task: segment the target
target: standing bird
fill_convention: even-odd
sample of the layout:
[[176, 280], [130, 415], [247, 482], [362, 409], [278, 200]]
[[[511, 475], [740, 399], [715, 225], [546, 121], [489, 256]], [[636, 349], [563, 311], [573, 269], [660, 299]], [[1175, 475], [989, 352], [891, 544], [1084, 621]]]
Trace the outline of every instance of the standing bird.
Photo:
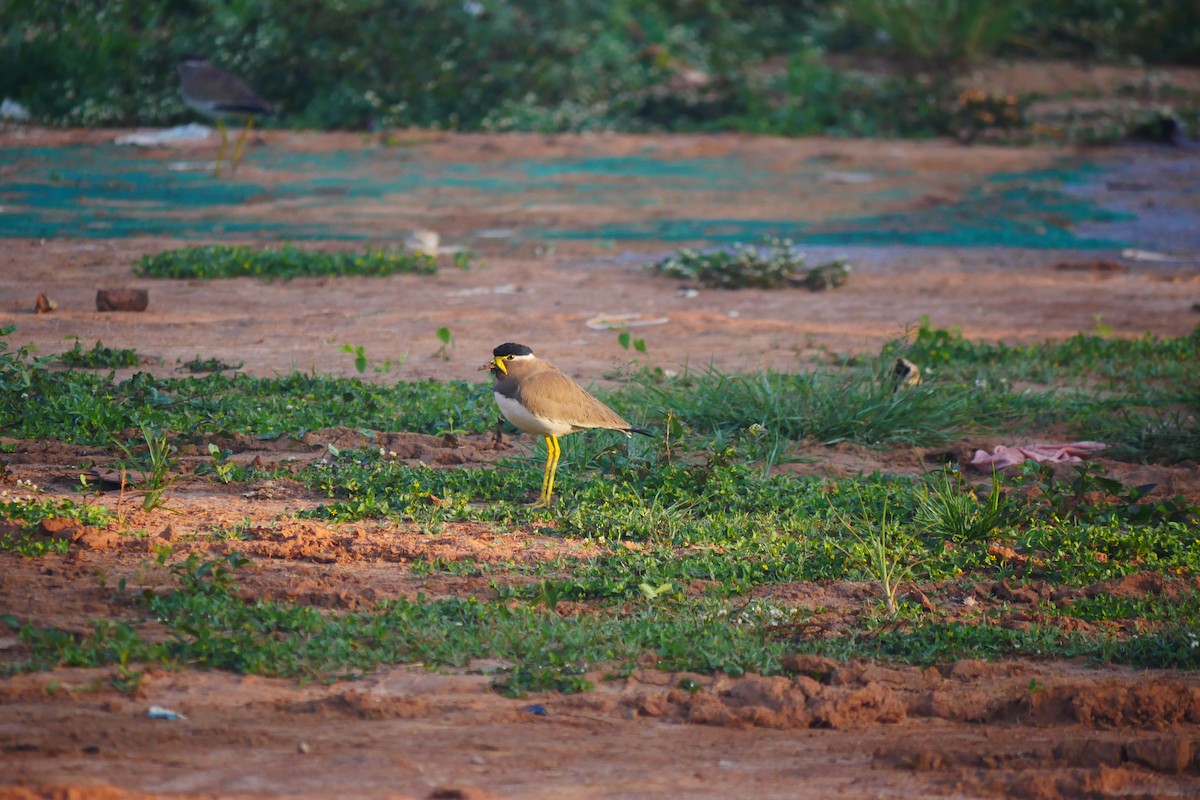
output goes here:
[[224, 122], [224, 118], [246, 116], [247, 123], [235, 145], [233, 154], [230, 160], [231, 171], [236, 170], [245, 140], [253, 125], [255, 117], [260, 115], [271, 116], [274, 112], [270, 105], [263, 100], [240, 78], [229, 72], [212, 65], [200, 56], [187, 55], [180, 61], [179, 70], [181, 84], [180, 91], [185, 104], [202, 115], [214, 119], [221, 134], [221, 146], [217, 157], [214, 175], [219, 175], [221, 162], [228, 144], [227, 131]]
[[547, 459], [539, 499], [533, 506], [542, 509], [550, 504], [558, 461], [561, 453], [558, 437], [578, 431], [596, 428], [621, 431], [627, 435], [637, 433], [649, 436], [649, 432], [633, 426], [549, 362], [536, 357], [528, 346], [506, 342], [493, 350], [493, 358], [479, 367], [479, 371], [490, 370], [495, 379], [494, 394], [499, 410], [513, 425], [525, 432], [542, 435], [547, 444]]
[[918, 386], [922, 383], [921, 369], [913, 362], [905, 358], [898, 358], [894, 364], [892, 372], [893, 392]]

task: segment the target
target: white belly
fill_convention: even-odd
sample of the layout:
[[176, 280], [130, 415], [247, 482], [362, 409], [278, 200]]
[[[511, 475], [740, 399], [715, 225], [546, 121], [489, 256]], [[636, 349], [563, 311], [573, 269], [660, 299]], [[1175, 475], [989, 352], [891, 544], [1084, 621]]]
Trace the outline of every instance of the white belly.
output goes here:
[[495, 400], [504, 417], [520, 430], [545, 436], [560, 436], [573, 432], [577, 428], [567, 423], [537, 417], [528, 411], [515, 400], [504, 396], [498, 393], [494, 393]]

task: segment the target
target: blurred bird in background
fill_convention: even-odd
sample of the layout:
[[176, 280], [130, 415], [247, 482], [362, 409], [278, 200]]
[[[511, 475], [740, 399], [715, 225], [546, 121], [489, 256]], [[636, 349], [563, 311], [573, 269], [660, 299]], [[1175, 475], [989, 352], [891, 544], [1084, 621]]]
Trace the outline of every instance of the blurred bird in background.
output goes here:
[[235, 171], [240, 160], [246, 137], [253, 126], [256, 117], [273, 115], [273, 108], [255, 93], [253, 89], [237, 76], [213, 65], [199, 55], [185, 55], [179, 64], [180, 90], [185, 104], [202, 115], [215, 120], [221, 135], [221, 145], [216, 161], [214, 175], [219, 175], [223, 158], [228, 145], [228, 137], [224, 119], [246, 117], [246, 125], [236, 142], [230, 161], [230, 170]]

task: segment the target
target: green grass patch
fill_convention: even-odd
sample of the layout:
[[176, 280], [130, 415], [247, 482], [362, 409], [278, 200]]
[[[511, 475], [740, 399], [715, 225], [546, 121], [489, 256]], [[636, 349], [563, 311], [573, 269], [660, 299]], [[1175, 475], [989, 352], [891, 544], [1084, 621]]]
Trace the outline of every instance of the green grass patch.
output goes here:
[[[399, 273], [435, 274], [439, 267], [438, 258], [424, 253], [386, 250], [324, 252], [305, 250], [289, 246], [265, 249], [236, 246], [203, 246], [177, 249], [143, 256], [134, 270], [143, 277], [186, 279], [212, 279], [242, 277], [285, 280], [301, 277], [326, 276], [358, 276], [381, 277]], [[469, 268], [471, 255], [458, 252], [454, 259], [456, 268]]]
[[1042, 624], [1016, 630], [981, 624], [933, 623], [918, 625], [908, 630], [897, 630], [798, 643], [798, 650], [842, 659], [863, 658], [918, 665], [941, 663], [966, 658], [993, 660], [1004, 658], [1085, 658], [1098, 663], [1119, 663], [1144, 668], [1196, 670], [1200, 667], [1200, 638], [1195, 634], [1194, 617], [1189, 624], [1163, 626], [1150, 633], [1123, 637], [1106, 634], [1088, 634], [1065, 630], [1052, 624]]
[[16, 668], [45, 668], [57, 665], [90, 666], [113, 663], [124, 668], [139, 662], [217, 668], [252, 674], [319, 678], [359, 674], [382, 664], [417, 662], [461, 667], [474, 658], [488, 657], [512, 661], [514, 673], [505, 683], [508, 692], [540, 688], [565, 688], [588, 665], [633, 661], [648, 649], [661, 651], [675, 669], [776, 672], [783, 646], [767, 642], [763, 631], [729, 626], [712, 614], [661, 614], [650, 607], [624, 617], [566, 618], [537, 607], [464, 599], [393, 601], [367, 613], [328, 614], [300, 605], [267, 601], [247, 601], [236, 595], [232, 571], [246, 562], [237, 556], [205, 563], [194, 557], [174, 565], [179, 587], [164, 594], [143, 594], [134, 599], [144, 613], [171, 632], [165, 640], [152, 640], [139, 632], [140, 622], [96, 621], [90, 634], [78, 635], [24, 623], [11, 615], [1, 618], [33, 653], [28, 661]]
[[643, 588], [643, 599], [600, 613], [563, 617], [550, 604], [498, 602], [467, 598], [397, 600], [365, 612], [327, 613], [297, 604], [243, 598], [237, 591], [234, 571], [248, 562], [235, 555], [207, 563], [194, 556], [172, 566], [177, 584], [167, 592], [144, 592], [128, 597], [143, 619], [99, 620], [84, 634], [37, 626], [10, 614], [0, 618], [30, 651], [25, 661], [8, 665], [10, 671], [69, 666], [116, 665], [126, 673], [142, 663], [224, 669], [242, 673], [320, 679], [355, 676], [384, 664], [401, 663], [460, 666], [482, 656], [510, 663], [497, 674], [496, 689], [510, 695], [536, 690], [579, 691], [589, 688], [583, 673], [602, 665], [621, 671], [630, 669], [645, 655], [653, 655], [661, 669], [732, 673], [779, 673], [781, 656], [800, 650], [846, 658], [867, 657], [904, 663], [933, 664], [965, 657], [1080, 657], [1144, 667], [1194, 669], [1200, 666], [1200, 650], [1191, 613], [1164, 620], [1154, 632], [1127, 636], [1070, 632], [1047, 622], [1014, 630], [987, 624], [918, 619], [829, 639], [811, 640], [791, 634], [806, 622], [810, 613], [765, 601], [686, 600]]
[[[956, 327], [945, 329], [935, 328], [924, 317], [905, 342], [894, 345], [892, 349], [903, 348], [905, 355], [928, 369], [956, 379], [976, 379], [988, 368], [1001, 370], [1006, 379], [1045, 382], [1069, 377], [1088, 376], [1096, 380], [1122, 384], [1147, 382], [1154, 386], [1190, 381], [1182, 389], [1191, 388], [1200, 378], [1195, 367], [1200, 354], [1200, 325], [1188, 335], [1177, 337], [1161, 337], [1149, 334], [1134, 338], [1115, 337], [1109, 332], [1081, 333], [1064, 340], [1021, 345], [967, 340]], [[1136, 384], [1121, 387], [1128, 391], [1137, 389]]]
[[[749, 459], [769, 467], [800, 454], [807, 443], [936, 446], [975, 433], [1024, 435], [1051, 427], [1068, 435], [1107, 442], [1113, 455], [1130, 460], [1169, 463], [1194, 456], [1200, 435], [1193, 403], [1200, 392], [1200, 335], [1128, 339], [1082, 335], [1065, 341], [1017, 346], [965, 341], [960, 334], [923, 324], [909, 342], [889, 343], [876, 358], [851, 358], [804, 373], [725, 374], [715, 369], [688, 369], [676, 378], [649, 371], [633, 374], [619, 391], [602, 395], [639, 424], [658, 431], [659, 441], [630, 444], [635, 455], [668, 446], [712, 460]], [[11, 350], [5, 337], [11, 328], [0, 335], [0, 424], [8, 435], [108, 446], [112, 432], [151, 426], [164, 431], [264, 436], [297, 435], [319, 428], [346, 426], [372, 431], [483, 432], [498, 418], [487, 383], [416, 381], [391, 385], [299, 373], [275, 378], [214, 374], [166, 379], [139, 372], [123, 381], [81, 370], [53, 371], [27, 347]], [[622, 450], [601, 433], [567, 438], [564, 448], [569, 461], [620, 463]], [[891, 365], [902, 354], [920, 365], [925, 381], [897, 392]]]
[[961, 435], [979, 420], [988, 394], [971, 386], [928, 383], [897, 393], [888, 363], [873, 359], [864, 369], [820, 371], [802, 374], [767, 372], [755, 374], [727, 374], [711, 367], [668, 379], [650, 376], [626, 392], [627, 402], [650, 418], [676, 418], [686, 431], [717, 435], [721, 441], [759, 442], [763, 447], [779, 449], [782, 439], [792, 442], [936, 445]]
[[315, 429], [345, 426], [377, 431], [402, 430], [436, 433], [455, 430], [482, 431], [496, 418], [490, 387], [478, 383], [425, 381], [405, 382], [389, 386], [348, 379], [299, 374], [276, 378], [213, 374], [201, 377], [159, 378], [140, 372], [121, 382], [86, 372], [52, 372], [21, 362], [6, 373], [0, 367], [0, 383], [7, 381], [20, 389], [0, 395], [0, 413], [7, 435], [23, 438], [48, 438], [81, 444], [110, 445], [113, 432], [135, 429], [147, 424], [165, 431], [272, 437], [288, 434], [298, 436]]
[[104, 368], [113, 369], [138, 366], [142, 360], [134, 349], [117, 349], [106, 347], [99, 340], [90, 351], [83, 351], [80, 341], [76, 339], [73, 349], [59, 354], [59, 360], [63, 365], [73, 368]]
[[[33, 620], [5, 617], [29, 653], [14, 669], [110, 664], [132, 683], [138, 664], [188, 665], [258, 674], [321, 678], [355, 675], [390, 662], [461, 666], [476, 658], [500, 659], [496, 689], [511, 694], [538, 690], [581, 691], [597, 664], [625, 671], [650, 654], [666, 669], [775, 672], [781, 656], [798, 650], [924, 664], [966, 657], [1077, 657], [1149, 667], [1196, 668], [1200, 609], [1195, 596], [1089, 597], [1098, 584], [1145, 572], [1183, 584], [1200, 574], [1199, 509], [1187, 499], [1113, 481], [1092, 463], [1057, 471], [1035, 465], [979, 486], [951, 469], [913, 478], [881, 474], [844, 477], [799, 476], [771, 467], [804, 456], [814, 442], [933, 446], [986, 430], [1027, 437], [1045, 427], [1109, 441], [1137, 460], [1153, 457], [1170, 437], [1193, 429], [1197, 335], [1120, 340], [1103, 333], [1017, 347], [978, 342], [923, 324], [908, 341], [889, 344], [877, 356], [839, 359], [804, 374], [727, 374], [711, 369], [687, 370], [679, 377], [636, 371], [604, 398], [657, 436], [628, 439], [607, 431], [565, 437], [555, 506], [530, 510], [544, 463], [543, 445], [488, 466], [439, 469], [409, 465], [371, 442], [378, 431], [485, 432], [498, 418], [488, 382], [378, 382], [297, 374], [273, 378], [218, 374], [167, 378], [138, 373], [122, 382], [87, 370], [60, 370], [0, 337], [0, 416], [7, 437], [98, 444], [144, 471], [172, 478], [177, 436], [295, 436], [326, 426], [359, 429], [369, 444], [357, 450], [333, 448], [292, 477], [326, 498], [307, 514], [340, 523], [375, 518], [415, 527], [434, 538], [455, 522], [480, 522], [499, 532], [521, 530], [587, 546], [519, 563], [429, 560], [411, 567], [414, 577], [486, 578], [487, 596], [387, 602], [371, 610], [342, 613], [246, 597], [234, 584], [241, 559], [180, 561], [168, 590], [116, 596], [114, 613], [82, 634], [41, 627]], [[967, 620], [936, 605], [981, 581], [1075, 588], [1080, 599], [1028, 604], [1029, 625], [1004, 627], [1010, 608], [996, 600]], [[796, 583], [860, 582], [867, 592], [860, 609], [842, 613], [837, 635], [814, 641], [804, 632], [819, 611], [787, 604]], [[46, 517], [78, 515], [89, 524], [107, 524], [107, 510], [42, 500], [35, 496], [0, 504], [0, 513], [20, 526], [0, 549], [33, 555], [48, 549], [24, 534]], [[224, 483], [265, 476], [233, 465], [230, 451], [213, 442], [201, 471]], [[901, 354], [922, 366], [925, 382], [897, 390], [890, 367]], [[1181, 423], [1154, 440], [1127, 435], [1174, 414]], [[251, 525], [211, 533], [233, 546], [256, 535]], [[926, 588], [936, 606], [929, 612], [905, 596], [913, 583]], [[114, 431], [133, 431], [128, 441], [113, 442]], [[1111, 622], [1139, 619], [1137, 630]]]

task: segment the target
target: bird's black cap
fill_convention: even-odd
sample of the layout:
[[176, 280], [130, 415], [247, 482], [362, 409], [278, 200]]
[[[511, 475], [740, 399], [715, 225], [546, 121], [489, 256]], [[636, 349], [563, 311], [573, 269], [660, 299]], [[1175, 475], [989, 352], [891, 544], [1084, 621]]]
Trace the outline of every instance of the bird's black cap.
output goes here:
[[525, 356], [534, 354], [532, 349], [525, 345], [509, 342], [511, 343], [505, 343], [494, 348], [493, 353], [493, 357], [512, 356]]

